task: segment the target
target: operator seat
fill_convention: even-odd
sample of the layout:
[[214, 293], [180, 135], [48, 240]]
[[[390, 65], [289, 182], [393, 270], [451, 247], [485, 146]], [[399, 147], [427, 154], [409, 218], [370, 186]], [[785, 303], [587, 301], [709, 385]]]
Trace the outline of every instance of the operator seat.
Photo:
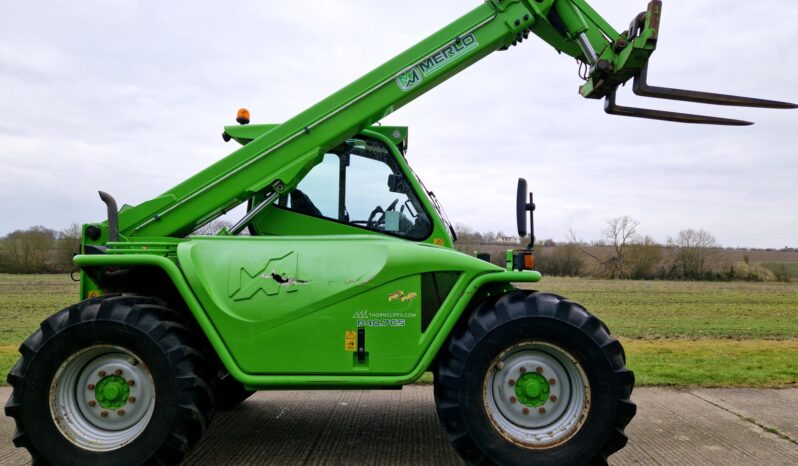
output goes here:
[[291, 209], [299, 213], [319, 217], [324, 217], [320, 210], [316, 207], [307, 195], [299, 189], [295, 189], [290, 193]]

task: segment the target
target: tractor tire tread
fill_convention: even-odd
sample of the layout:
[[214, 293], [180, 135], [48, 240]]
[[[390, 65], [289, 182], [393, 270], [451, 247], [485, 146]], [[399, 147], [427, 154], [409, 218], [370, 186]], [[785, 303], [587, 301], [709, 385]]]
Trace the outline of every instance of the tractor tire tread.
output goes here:
[[21, 356], [6, 379], [13, 389], [5, 408], [6, 415], [13, 418], [16, 424], [13, 440], [15, 446], [27, 448], [31, 455], [33, 464], [44, 465], [50, 464], [31, 442], [26, 429], [26, 420], [17, 395], [25, 390], [25, 379], [30, 365], [40, 348], [64, 331], [71, 327], [95, 321], [105, 321], [133, 328], [151, 339], [166, 355], [174, 371], [177, 382], [179, 400], [176, 418], [162, 445], [154, 453], [147, 463], [156, 464], [175, 464], [181, 461], [206, 430], [215, 409], [215, 397], [208, 381], [210, 377], [200, 343], [198, 335], [192, 332], [193, 323], [185, 321], [186, 317], [166, 307], [164, 302], [154, 298], [128, 295], [111, 295], [89, 299], [69, 307], [45, 319], [36, 331], [21, 344], [19, 352]]
[[452, 333], [446, 352], [440, 355], [435, 371], [435, 395], [438, 414], [452, 444], [468, 465], [494, 465], [478, 447], [466, 429], [460, 404], [457, 398], [458, 389], [466, 382], [464, 372], [466, 359], [480, 340], [501, 325], [518, 318], [531, 317], [556, 320], [580, 330], [596, 344], [610, 365], [619, 385], [616, 422], [606, 441], [594, 458], [590, 458], [585, 464], [597, 464], [606, 465], [608, 457], [625, 446], [627, 441], [624, 429], [635, 415], [637, 406], [630, 399], [634, 384], [634, 373], [625, 367], [626, 358], [622, 345], [612, 337], [606, 325], [580, 305], [555, 294], [516, 290], [479, 304], [471, 313], [465, 326]]

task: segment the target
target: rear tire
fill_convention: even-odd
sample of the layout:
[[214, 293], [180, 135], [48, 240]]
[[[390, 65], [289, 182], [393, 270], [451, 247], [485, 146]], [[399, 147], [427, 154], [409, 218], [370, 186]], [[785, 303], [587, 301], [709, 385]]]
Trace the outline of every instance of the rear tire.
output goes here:
[[556, 465], [606, 464], [609, 456], [624, 447], [627, 441], [624, 429], [636, 412], [636, 406], [630, 399], [634, 383], [633, 373], [625, 368], [625, 355], [619, 342], [612, 338], [602, 322], [579, 305], [552, 294], [516, 291], [482, 304], [473, 311], [467, 323], [453, 331], [448, 347], [443, 349], [435, 373], [435, 398], [440, 419], [458, 453], [469, 465]]
[[36, 464], [99, 465], [175, 464], [180, 462], [205, 431], [214, 410], [215, 402], [206, 368], [210, 366], [200, 350], [202, 346], [190, 323], [183, 323], [180, 315], [164, 307], [160, 301], [147, 297], [113, 296], [88, 300], [61, 311], [47, 319], [20, 347], [21, 357], [7, 377], [14, 391], [5, 407], [6, 415], [13, 417], [17, 427], [13, 440], [16, 446], [27, 448]]

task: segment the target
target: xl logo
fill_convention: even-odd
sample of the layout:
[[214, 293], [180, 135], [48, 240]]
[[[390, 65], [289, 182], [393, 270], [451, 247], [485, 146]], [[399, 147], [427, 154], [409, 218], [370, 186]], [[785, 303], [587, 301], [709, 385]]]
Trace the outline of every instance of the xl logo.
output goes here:
[[235, 301], [251, 300], [258, 292], [262, 292], [267, 296], [276, 296], [282, 291], [286, 293], [297, 292], [299, 285], [308, 283], [297, 278], [298, 272], [298, 254], [292, 251], [280, 257], [269, 259], [264, 266], [263, 261], [256, 262], [254, 261], [243, 264], [239, 261], [231, 260], [229, 266], [229, 296]]
[[420, 84], [423, 79], [421, 75], [416, 67], [412, 67], [398, 76], [396, 79], [397, 83], [402, 91], [407, 91], [415, 87]]

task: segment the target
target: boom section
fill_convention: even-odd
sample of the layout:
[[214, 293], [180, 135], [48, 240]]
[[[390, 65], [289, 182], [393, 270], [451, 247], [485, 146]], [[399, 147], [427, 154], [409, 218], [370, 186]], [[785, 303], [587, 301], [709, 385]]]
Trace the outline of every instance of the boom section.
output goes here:
[[579, 13], [575, 31], [568, 32], [567, 27], [574, 21], [558, 21], [556, 26], [548, 19], [557, 11], [568, 12], [591, 11], [582, 0], [493, 0], [484, 3], [442, 29], [361, 78], [159, 196], [135, 207], [126, 207], [120, 212], [119, 225], [121, 237], [182, 237], [254, 196], [291, 190], [324, 153], [495, 51], [508, 48], [534, 32], [561, 51], [586, 61], [586, 56], [574, 42], [584, 28], [597, 42], [609, 43], [609, 36], [618, 35], [613, 31], [603, 29], [587, 16]]

